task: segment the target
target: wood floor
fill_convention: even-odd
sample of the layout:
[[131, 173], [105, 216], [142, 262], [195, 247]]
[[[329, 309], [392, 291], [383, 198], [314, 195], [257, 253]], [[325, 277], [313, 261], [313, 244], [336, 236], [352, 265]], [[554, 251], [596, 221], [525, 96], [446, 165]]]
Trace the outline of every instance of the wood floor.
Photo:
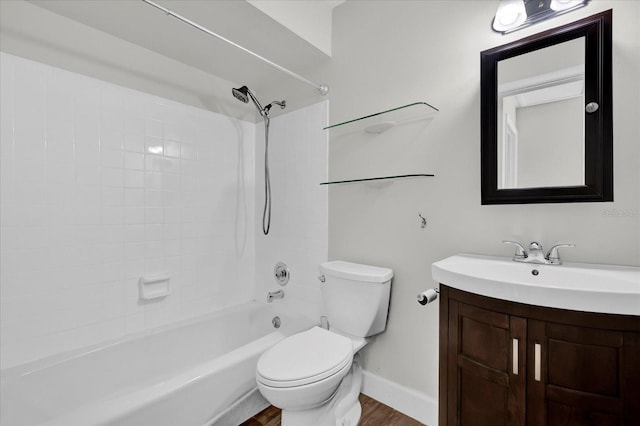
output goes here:
[[[362, 408], [362, 415], [358, 426], [425, 426], [417, 421], [361, 393], [359, 398]], [[281, 422], [280, 409], [271, 406], [255, 416], [240, 425], [241, 426], [280, 426]]]

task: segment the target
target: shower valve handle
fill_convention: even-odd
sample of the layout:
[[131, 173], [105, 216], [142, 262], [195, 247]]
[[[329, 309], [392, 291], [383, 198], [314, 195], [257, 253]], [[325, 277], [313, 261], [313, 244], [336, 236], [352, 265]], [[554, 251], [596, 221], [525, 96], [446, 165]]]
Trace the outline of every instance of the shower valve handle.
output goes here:
[[282, 262], [278, 262], [274, 268], [274, 276], [277, 283], [283, 286], [287, 284], [290, 278], [290, 271], [286, 264]]

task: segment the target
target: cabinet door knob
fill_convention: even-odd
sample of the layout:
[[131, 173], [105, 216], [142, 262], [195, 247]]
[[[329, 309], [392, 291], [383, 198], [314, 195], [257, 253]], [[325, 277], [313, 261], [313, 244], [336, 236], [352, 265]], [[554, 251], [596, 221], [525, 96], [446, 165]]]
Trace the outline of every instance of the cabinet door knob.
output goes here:
[[599, 108], [599, 104], [596, 102], [589, 102], [585, 107], [585, 111], [588, 113], [592, 113], [596, 112]]
[[534, 346], [534, 379], [537, 381], [541, 381], [541, 344], [537, 343]]

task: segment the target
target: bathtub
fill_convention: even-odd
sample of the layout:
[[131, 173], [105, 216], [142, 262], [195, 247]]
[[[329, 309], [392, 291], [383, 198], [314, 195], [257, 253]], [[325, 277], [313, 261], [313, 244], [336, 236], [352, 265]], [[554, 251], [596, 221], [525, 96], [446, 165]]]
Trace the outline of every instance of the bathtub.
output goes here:
[[[98, 346], [9, 369], [2, 372], [0, 395], [0, 426], [54, 425], [67, 426], [114, 425], [149, 426], [153, 425], [190, 426], [208, 425], [236, 401], [255, 387], [255, 370], [258, 358], [263, 351], [288, 335], [313, 326], [310, 319], [289, 317], [278, 312], [278, 304], [261, 304], [252, 302], [187, 321]], [[281, 327], [276, 329], [272, 324], [272, 318], [277, 315], [281, 318]]]

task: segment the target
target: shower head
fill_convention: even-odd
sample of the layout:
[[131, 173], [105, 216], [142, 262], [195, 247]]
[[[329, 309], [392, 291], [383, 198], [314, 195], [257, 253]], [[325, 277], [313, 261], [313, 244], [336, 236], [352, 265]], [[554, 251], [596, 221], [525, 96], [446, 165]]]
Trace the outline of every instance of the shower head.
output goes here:
[[265, 107], [263, 107], [255, 96], [247, 86], [243, 86], [239, 88], [233, 88], [232, 91], [233, 96], [244, 103], [248, 103], [249, 99], [250, 98], [254, 104], [257, 109], [259, 113], [264, 119], [268, 119], [268, 115], [270, 110], [274, 105], [278, 105], [283, 110], [286, 106], [286, 101], [275, 101], [269, 104]]
[[233, 96], [244, 103], [248, 103], [249, 99], [250, 98], [254, 104], [257, 109], [259, 113], [262, 117], [266, 117], [269, 109], [265, 110], [262, 106], [258, 100], [247, 86], [243, 86], [239, 88], [233, 88], [232, 91]]
[[232, 91], [233, 96], [239, 100], [245, 103], [248, 103], [249, 99], [248, 92], [248, 88], [247, 86], [243, 86], [240, 88], [233, 88]]

